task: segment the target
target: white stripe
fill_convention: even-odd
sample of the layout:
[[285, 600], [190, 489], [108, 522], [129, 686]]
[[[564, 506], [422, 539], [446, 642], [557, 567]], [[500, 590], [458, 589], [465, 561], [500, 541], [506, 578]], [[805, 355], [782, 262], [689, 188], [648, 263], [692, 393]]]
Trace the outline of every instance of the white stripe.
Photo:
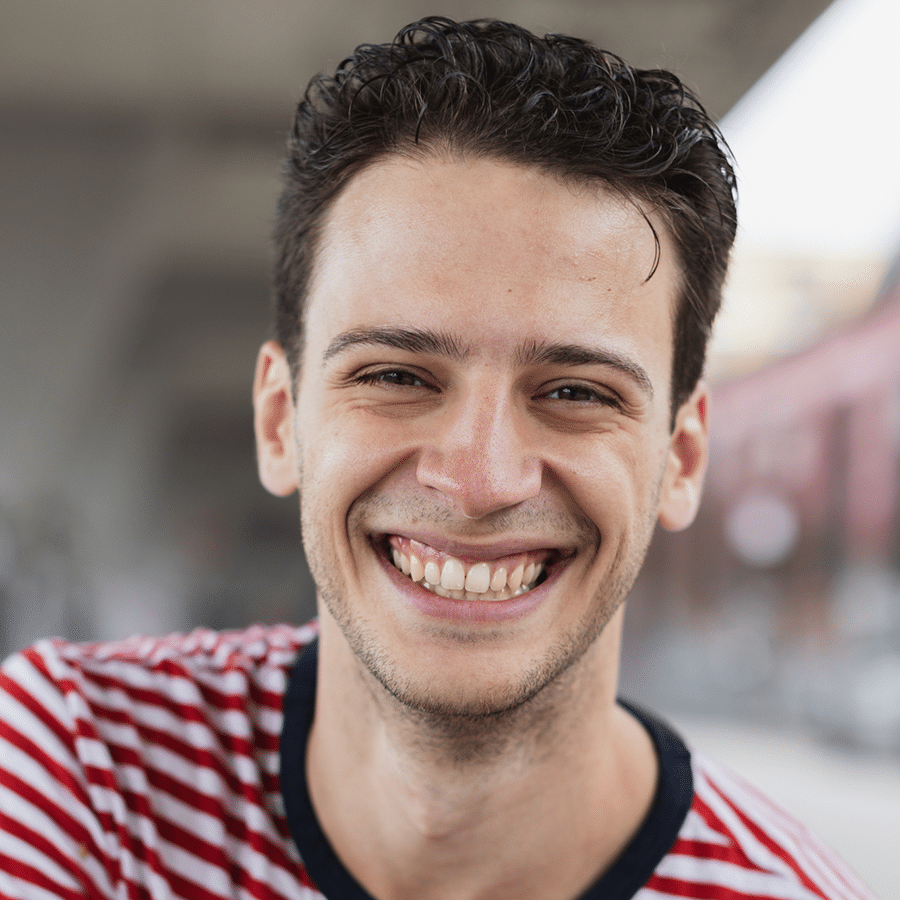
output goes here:
[[[252, 731], [247, 715], [238, 710], [220, 711], [206, 706], [199, 695], [189, 699], [183, 697], [178, 701], [201, 714], [201, 721], [187, 720], [166, 706], [152, 703], [130, 697], [122, 688], [99, 687], [89, 680], [81, 686], [91, 704], [98, 708], [98, 726], [121, 727], [120, 723], [106, 719], [103, 713], [117, 717], [123, 714], [133, 723], [146, 725], [193, 743], [198, 737], [204, 741], [199, 746], [211, 748], [217, 745], [212, 732], [247, 741], [252, 740]], [[165, 691], [155, 689], [154, 694], [163, 702], [175, 699]]]
[[[280, 652], [275, 650], [267, 655], [243, 660], [240, 666], [235, 665], [234, 654], [242, 651], [239, 644], [221, 647], [212, 655], [190, 656], [189, 641], [182, 639], [165, 646], [162, 653], [159, 647], [135, 645], [129, 653], [128, 642], [106, 645], [71, 645], [43, 647], [52, 655], [63, 660], [89, 677], [93, 670], [132, 686], [159, 692], [162, 684], [166, 695], [189, 700], [197, 695], [195, 688], [198, 681], [207, 684], [220, 693], [237, 697], [246, 696], [248, 680], [276, 695], [283, 695], [287, 680], [287, 671], [297, 656], [298, 644], [291, 642]], [[157, 666], [164, 661], [174, 661], [187, 675], [160, 670]], [[186, 688], [188, 695], [185, 699], [177, 692]]]
[[[223, 752], [217, 735], [253, 740], [254, 728], [278, 738], [284, 719], [279, 709], [259, 707], [256, 724], [238, 710], [209, 710], [193, 677], [224, 695], [245, 699], [250, 685], [281, 696], [287, 683], [286, 669], [296, 657], [298, 629], [284, 629], [278, 635], [259, 629], [248, 647], [246, 635], [223, 640], [213, 632], [163, 640], [141, 639], [88, 648], [43, 641], [38, 650], [52, 676], [71, 681], [75, 688], [64, 695], [22, 656], [4, 666], [11, 676], [27, 685], [35, 702], [54, 712], [63, 729], [72, 730], [73, 712], [95, 726], [101, 739], [75, 738], [76, 762], [69, 747], [57, 740], [53, 732], [11, 698], [0, 699], [0, 711], [26, 731], [53, 759], [83, 781], [80, 762], [114, 774], [122, 787], [147, 800], [150, 809], [208, 843], [226, 848], [230, 859], [256, 881], [269, 884], [285, 896], [321, 900], [320, 893], [300, 886], [294, 870], [272, 861], [245, 841], [230, 837], [219, 819], [194, 808], [183, 799], [149, 787], [145, 769], [128, 765], [113, 766], [109, 750], [117, 745], [135, 751], [143, 762], [171, 774], [225, 808], [272, 848], [281, 847], [292, 864], [301, 864], [293, 841], [283, 841], [276, 820], [284, 820], [281, 796], [262, 790], [261, 772], [278, 773], [278, 752], [250, 749], [251, 757], [233, 756]], [[138, 843], [155, 852], [171, 870], [226, 897], [235, 896], [229, 872], [159, 838], [156, 821], [126, 808], [120, 790], [99, 784], [86, 784], [94, 809], [108, 815]], [[100, 845], [115, 840], [115, 856], [127, 881], [147, 886], [153, 896], [165, 899], [172, 896], [166, 881], [127, 847], [119, 847], [116, 835], [104, 835], [92, 811], [73, 800], [35, 761], [11, 747], [0, 749], [20, 777], [28, 779], [45, 798], [65, 793], [67, 812], [81, 819]], [[153, 727], [192, 748], [206, 750], [231, 773], [260, 793], [261, 806], [231, 791], [217, 771], [188, 761], [164, 747], [140, 742], [137, 725]], [[70, 856], [73, 839], [49, 816], [12, 794], [0, 801], [18, 821], [28, 822]], [[213, 724], [185, 722], [161, 706], [130, 700], [123, 686], [140, 687], [164, 699], [174, 698], [201, 710]], [[172, 654], [187, 672], [185, 676], [147, 670], [147, 658], [152, 655], [161, 660]], [[31, 847], [28, 858], [51, 878], [57, 869]], [[125, 711], [131, 721], [120, 724], [102, 719], [102, 709]], [[94, 674], [124, 683], [122, 687], [104, 688], [94, 681]], [[273, 652], [264, 640], [277, 638], [285, 649]], [[87, 860], [84, 865], [106, 874], [98, 860]], [[100, 707], [101, 719], [93, 717], [88, 700]], [[21, 842], [6, 836], [20, 859]], [[192, 646], [200, 656], [184, 658], [183, 653]], [[215, 662], [232, 667], [226, 672], [215, 672]], [[116, 896], [127, 897], [127, 885], [121, 884]], [[283, 659], [282, 669], [271, 665], [274, 658]], [[237, 661], [249, 671], [233, 668]], [[243, 889], [236, 896], [251, 897]]]
[[[753, 864], [764, 870], [781, 874], [785, 878], [796, 879], [796, 875], [789, 865], [756, 838], [743, 823], [737, 814], [712, 788], [706, 777], [695, 777], [695, 791], [734, 836], [739, 845]], [[794, 842], [784, 835], [774, 836], [771, 828], [766, 828], [769, 838], [793, 859], [795, 851]]]
[[[110, 789], [104, 785], [90, 784], [89, 791], [94, 808], [111, 815], [122, 825], [139, 817], [138, 813], [131, 811], [124, 803], [120, 790], [125, 788], [147, 799], [152, 808], [173, 798], [165, 792], [151, 787], [147, 782], [145, 770], [134, 766], [119, 766], [116, 771], [120, 781], [120, 789]], [[238, 794], [234, 794], [222, 785], [221, 781], [211, 778], [205, 786], [202, 778], [198, 777], [192, 781], [191, 786], [225, 809], [232, 816], [245, 822], [250, 830], [263, 834], [271, 834], [274, 843], [280, 843], [280, 837], [273, 821], [275, 816], [281, 811], [276, 808], [270, 811]], [[176, 777], [188, 783], [190, 774], [182, 766]], [[184, 807], [195, 810], [195, 815], [202, 816], [208, 815], [185, 802]], [[175, 818], [171, 821], [183, 824], [179, 819]], [[204, 832], [198, 831], [199, 836], [204, 837]]]
[[702, 780], [704, 797], [714, 783], [727, 796], [733, 799], [740, 808], [769, 839], [788, 853], [809, 879], [830, 896], [847, 900], [865, 900], [869, 894], [834, 853], [830, 851], [800, 823], [724, 767], [711, 762], [700, 756], [700, 762], [706, 773]]
[[13, 877], [0, 869], [0, 897], [6, 898], [28, 900], [59, 900], [59, 894], [55, 891], [51, 892], [28, 881]]
[[[66, 857], [72, 857], [72, 838], [38, 807], [24, 801], [17, 795], [0, 788], [0, 805], [10, 818], [41, 834]], [[69, 873], [60, 867], [56, 861], [40, 852], [33, 846], [23, 841], [18, 837], [0, 828], [0, 852], [37, 869], [53, 881], [75, 890], [78, 886]]]
[[122, 900], [130, 900], [128, 887], [129, 883], [145, 889], [147, 893], [155, 900], [176, 900], [180, 895], [174, 894], [168, 880], [141, 859], [136, 858], [129, 848], [124, 846], [119, 848], [117, 859], [120, 865], [122, 880], [118, 886], [118, 897]]
[[[173, 872], [188, 881], [230, 897], [236, 888], [230, 870], [208, 861], [180, 846], [160, 839], [157, 849], [166, 866]], [[292, 898], [296, 893], [298, 881], [294, 873], [258, 854], [247, 843], [239, 842], [229, 848], [230, 852], [225, 854], [227, 859], [263, 885], [268, 885], [286, 898]], [[250, 891], [243, 887], [238, 890], [238, 895], [257, 900]]]
[[817, 896], [801, 885], [794, 877], [776, 873], [751, 870], [736, 864], [714, 859], [705, 859], [679, 854], [670, 853], [660, 863], [655, 871], [657, 875], [693, 883], [721, 885], [734, 890], [785, 900], [820, 900]]
[[[84, 828], [95, 842], [102, 845], [104, 833], [98, 821], [84, 805], [76, 800], [72, 793], [47, 771], [39, 761], [0, 739], [0, 757], [3, 769], [15, 775], [34, 789], [48, 804], [62, 809]], [[18, 803], [26, 804], [27, 811], [35, 808], [35, 812], [24, 813], [17, 820], [33, 828], [35, 820], [39, 815], [39, 807], [32, 807], [31, 803], [7, 788], [1, 788], [10, 799], [3, 801], [2, 808], [7, 811], [7, 802], [12, 804], [15, 797]], [[57, 819], [51, 818], [46, 820], [40, 830], [42, 834], [48, 834], [58, 826]], [[71, 758], [62, 765], [66, 770], [72, 771]], [[84, 779], [75, 771], [75, 781], [84, 784]], [[50, 813], [40, 813], [41, 817]]]
[[[169, 701], [212, 710], [219, 714], [227, 714], [229, 710], [210, 707], [199, 688], [205, 674], [208, 679], [207, 684], [217, 693], [232, 699], [243, 700], [248, 694], [248, 680], [246, 672], [239, 670], [216, 672], [210, 678], [208, 672], [197, 672], [190, 666], [183, 666], [183, 660], [178, 664], [187, 669], [187, 674], [174, 673], [148, 667], [140, 661], [136, 662], [115, 659], [107, 661], [85, 660], [82, 670], [82, 677], [93, 686], [95, 695], [107, 693], [120, 696], [124, 694], [123, 687], [144, 691], [154, 694]], [[95, 674], [105, 681], [119, 682], [121, 686], [111, 687], [96, 685], [89, 679]]]
[[[8, 703], [6, 695], [0, 693], [0, 719], [12, 734], [25, 739], [25, 743], [31, 743], [37, 746], [48, 759], [64, 768], [72, 770], [72, 749], [58, 740], [56, 734], [26, 708], [13, 703]], [[4, 747], [1, 759], [5, 769], [8, 761], [15, 755], [28, 760], [32, 759], [31, 755], [26, 753], [18, 747], [0, 737]]]
[[255, 720], [259, 729], [265, 733], [273, 736], [280, 737], [284, 718], [282, 710], [275, 710], [265, 707], [261, 707], [257, 711]]
[[[144, 763], [204, 793], [232, 793], [231, 788], [215, 768], [190, 760], [160, 744], [143, 742], [133, 726], [105, 722], [100, 730], [100, 739], [81, 737], [76, 739], [77, 754], [84, 764], [105, 769], [123, 770], [130, 764], [124, 763], [114, 765], [110, 757], [110, 748], [133, 750]], [[175, 735], [189, 749], [208, 751], [222, 769], [237, 779], [241, 784], [258, 791], [263, 791], [260, 769], [255, 765], [253, 758], [235, 754], [226, 756], [205, 729], [191, 729], [191, 735]], [[262, 754], [277, 758], [277, 754]]]
[[716, 830], [706, 823], [697, 811], [691, 808], [686, 816], [678, 835], [680, 839], [695, 841], [722, 846], [732, 846], [734, 842], [729, 835]]
[[[156, 814], [190, 832], [206, 844], [226, 850], [225, 856], [233, 858], [250, 874], [261, 881], [273, 883], [281, 892], [289, 895], [296, 881], [288, 870], [274, 862], [244, 839], [236, 839], [228, 833], [221, 819], [196, 809], [174, 797], [158, 792], [151, 792], [149, 799], [150, 804]], [[259, 806], [239, 803], [227, 804], [236, 817], [244, 821], [250, 831], [254, 832], [271, 845], [284, 851], [289, 849], [272, 821]], [[194, 877], [192, 868], [181, 873], [186, 877]], [[287, 851], [286, 856], [296, 861], [299, 857]], [[239, 808], [242, 804], [244, 808], [241, 816]], [[166, 842], [160, 837], [160, 847]]]
[[861, 897], [869, 897], [868, 892], [858, 881], [856, 877], [836, 854], [800, 823], [729, 770], [719, 765], [710, 765], [716, 771], [716, 777], [729, 784], [735, 792], [742, 791], [748, 812], [752, 810], [764, 828], [767, 821], [777, 822], [796, 839], [797, 859], [814, 881], [813, 872], [834, 890], [850, 900], [857, 900]]
[[[81, 687], [94, 709], [98, 728], [121, 727], [118, 722], [110, 721], [108, 717], [115, 719], [124, 716], [134, 724], [153, 728], [198, 746], [212, 749], [221, 748], [220, 737], [245, 741], [252, 747], [254, 739], [254, 727], [274, 741], [278, 739], [283, 718], [280, 713], [263, 721], [251, 721], [245, 712], [237, 709], [221, 711], [205, 705], [201, 697], [182, 699], [181, 703], [200, 713], [199, 721], [187, 720], [163, 703], [172, 697], [159, 689], [154, 692], [161, 704], [131, 698], [123, 688], [101, 688], [86, 679]], [[240, 696], [241, 703], [246, 703], [246, 696]]]
[[[38, 833], [66, 859], [74, 860], [79, 857], [79, 848], [73, 836], [67, 831], [61, 828], [57, 820], [43, 809], [0, 787], [0, 807], [9, 818]], [[57, 884], [77, 891], [80, 887], [67, 869], [61, 868], [54, 858], [46, 855], [18, 837], [0, 828], [0, 852], [35, 868]], [[91, 883], [104, 893], [111, 895], [112, 889], [105, 866], [92, 855], [81, 861], [81, 871]], [[91, 827], [87, 829], [96, 846], [103, 848], [107, 838], [91, 816]], [[66, 811], [76, 819], [84, 818], [85, 808], [79, 804], [76, 810], [70, 800]], [[40, 785], [35, 786], [40, 793]]]

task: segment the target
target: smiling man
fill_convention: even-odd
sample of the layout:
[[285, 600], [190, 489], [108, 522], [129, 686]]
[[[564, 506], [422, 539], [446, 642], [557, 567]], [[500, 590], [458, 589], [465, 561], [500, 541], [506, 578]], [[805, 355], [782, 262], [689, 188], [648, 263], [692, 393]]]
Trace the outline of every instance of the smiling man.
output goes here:
[[799, 825], [733, 776], [689, 751], [669, 727], [616, 697], [623, 609], [656, 525], [684, 529], [695, 516], [707, 461], [707, 395], [700, 373], [735, 230], [733, 172], [714, 125], [672, 74], [639, 71], [579, 40], [534, 36], [510, 24], [429, 19], [403, 30], [392, 45], [359, 47], [332, 78], [315, 79], [297, 111], [286, 168], [277, 239], [278, 339], [262, 346], [253, 387], [260, 479], [277, 496], [299, 493], [304, 545], [318, 589], [318, 624], [79, 647], [58, 642], [35, 647], [8, 662], [4, 678], [0, 896], [315, 897], [394, 900], [624, 900], [628, 898], [866, 898], [864, 887]]

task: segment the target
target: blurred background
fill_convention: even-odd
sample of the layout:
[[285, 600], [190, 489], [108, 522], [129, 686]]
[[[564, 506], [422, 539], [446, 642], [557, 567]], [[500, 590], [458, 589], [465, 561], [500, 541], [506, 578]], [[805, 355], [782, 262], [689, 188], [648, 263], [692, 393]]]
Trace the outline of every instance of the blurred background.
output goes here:
[[362, 0], [325, 5], [299, 0], [125, 2], [2, 0], [0, 20], [0, 645], [2, 655], [49, 634], [88, 639], [310, 617], [314, 591], [303, 559], [295, 503], [270, 498], [256, 482], [249, 393], [256, 348], [269, 334], [268, 248], [282, 148], [294, 104], [312, 73], [333, 67], [359, 41], [389, 40], [402, 24], [427, 14], [510, 18], [540, 33], [559, 31], [587, 37], [641, 66], [672, 68], [699, 94], [720, 122], [738, 160], [742, 225], [723, 315], [711, 353], [713, 457], [699, 523], [683, 535], [658, 534], [630, 607], [622, 691], [673, 717], [693, 739], [749, 775], [805, 818], [846, 856], [882, 897], [900, 896], [900, 876], [887, 868], [900, 846], [900, 273], [900, 122], [894, 90], [900, 20], [897, 0], [455, 0]]

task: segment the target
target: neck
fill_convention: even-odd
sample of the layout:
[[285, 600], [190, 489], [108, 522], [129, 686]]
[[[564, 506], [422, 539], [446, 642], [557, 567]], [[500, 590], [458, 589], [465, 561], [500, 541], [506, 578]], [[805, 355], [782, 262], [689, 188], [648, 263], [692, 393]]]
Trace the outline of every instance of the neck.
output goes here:
[[582, 658], [530, 700], [513, 709], [487, 715], [439, 716], [409, 709], [390, 696], [352, 654], [332, 620], [322, 618], [316, 712], [307, 758], [310, 792], [325, 833], [356, 878], [381, 900], [407, 898], [574, 897], [597, 877], [627, 844], [648, 811], [657, 779], [655, 755], [643, 729], [614, 703], [621, 612]]

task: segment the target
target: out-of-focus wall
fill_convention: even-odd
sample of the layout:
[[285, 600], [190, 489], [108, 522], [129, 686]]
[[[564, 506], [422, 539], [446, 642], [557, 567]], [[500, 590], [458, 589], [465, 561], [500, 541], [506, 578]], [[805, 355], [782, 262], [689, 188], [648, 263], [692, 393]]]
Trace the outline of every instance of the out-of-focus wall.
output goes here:
[[881, 753], [900, 754], [900, 355], [900, 267], [894, 268], [873, 308], [815, 345], [749, 375], [714, 385], [710, 468], [705, 499], [695, 526], [681, 535], [659, 535], [632, 608], [635, 655], [629, 671], [646, 692], [688, 712], [727, 715], [761, 723], [808, 727], [829, 740]]

